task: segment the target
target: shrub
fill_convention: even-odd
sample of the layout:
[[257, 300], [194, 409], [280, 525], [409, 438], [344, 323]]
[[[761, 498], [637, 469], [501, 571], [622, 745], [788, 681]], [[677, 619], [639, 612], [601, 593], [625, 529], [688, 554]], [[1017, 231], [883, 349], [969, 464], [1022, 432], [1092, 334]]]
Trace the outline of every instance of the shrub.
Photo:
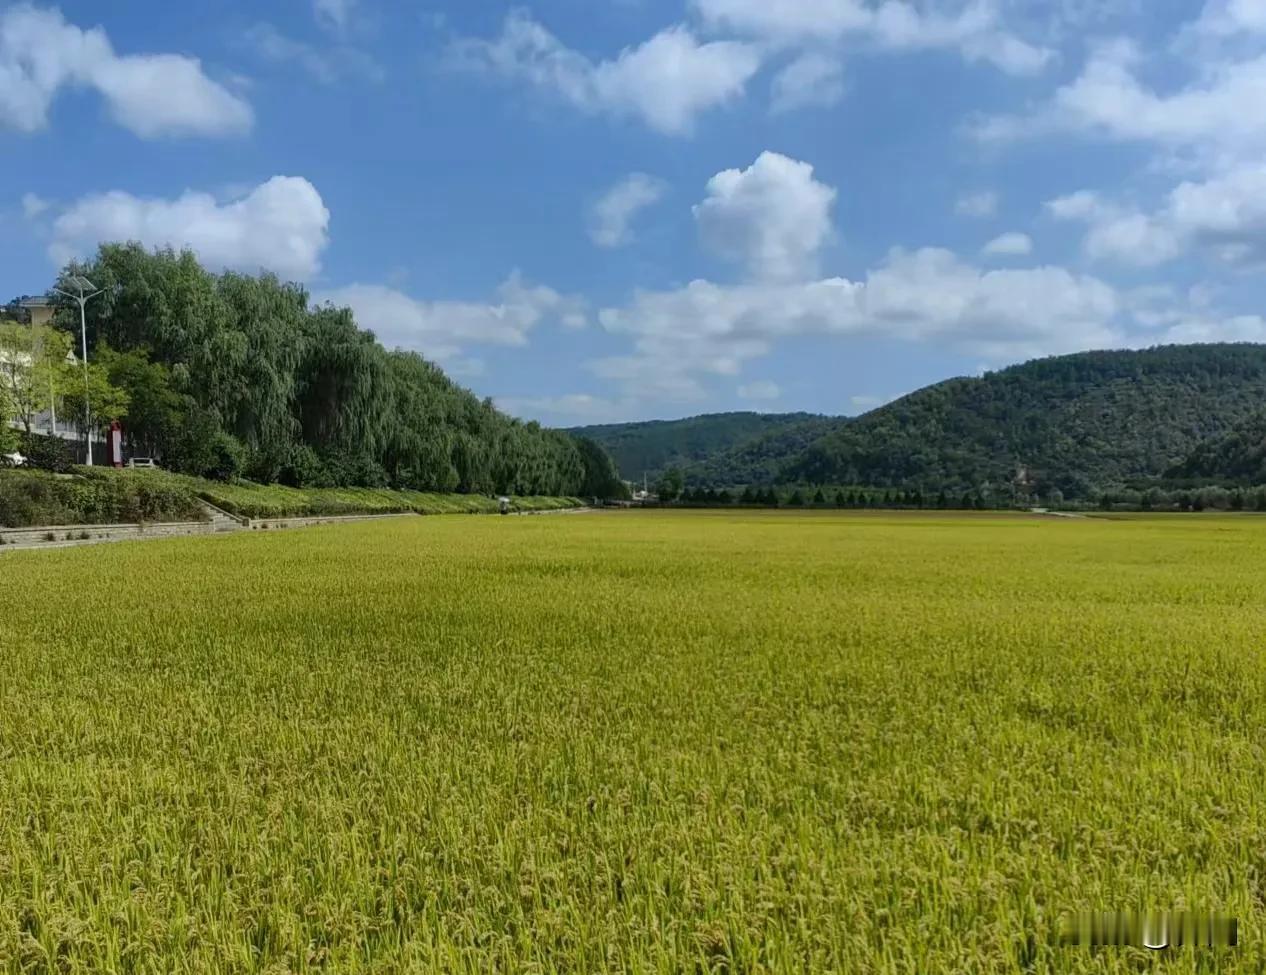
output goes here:
[[60, 476], [38, 471], [0, 471], [0, 525], [23, 527], [54, 524], [96, 524], [124, 522], [196, 520], [203, 517], [203, 512], [190, 485], [180, 478], [155, 471], [118, 471], [100, 468], [76, 468], [75, 477]]
[[67, 473], [74, 467], [76, 459], [71, 444], [61, 438], [37, 434], [20, 434], [18, 449], [27, 459], [27, 466], [37, 469], [57, 473]]
[[311, 447], [301, 444], [292, 448], [278, 478], [283, 485], [298, 488], [323, 487], [333, 487], [334, 485], [326, 465]]
[[217, 432], [208, 446], [208, 456], [206, 466], [200, 473], [204, 476], [214, 480], [227, 481], [240, 476], [245, 466], [246, 452], [242, 444], [235, 437], [223, 432]]

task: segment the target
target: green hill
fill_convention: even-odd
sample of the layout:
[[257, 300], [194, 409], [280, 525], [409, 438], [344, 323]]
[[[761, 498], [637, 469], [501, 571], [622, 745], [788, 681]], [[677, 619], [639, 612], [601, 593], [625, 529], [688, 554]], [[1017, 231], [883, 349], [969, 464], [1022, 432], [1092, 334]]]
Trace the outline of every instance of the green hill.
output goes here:
[[1084, 497], [1099, 488], [1162, 476], [1187, 460], [1202, 443], [1236, 428], [1259, 410], [1266, 399], [1266, 345], [1224, 344], [1161, 347], [1140, 351], [1092, 352], [1037, 360], [975, 378], [954, 379], [918, 391], [837, 428], [782, 464], [778, 476], [784, 481], [892, 486], [955, 491], [1008, 488], [1017, 477], [1037, 492], [1057, 488], [1070, 497]]
[[631, 480], [640, 480], [644, 472], [653, 479], [661, 472], [672, 466], [686, 467], [723, 454], [727, 451], [768, 434], [822, 418], [805, 413], [779, 414], [760, 414], [749, 411], [697, 416], [680, 420], [639, 422], [581, 427], [566, 431], [574, 436], [589, 438], [604, 447], [614, 460], [622, 475]]
[[784, 480], [782, 473], [789, 457], [797, 457], [824, 436], [846, 425], [851, 420], [841, 417], [812, 416], [796, 422], [774, 427], [763, 434], [732, 447], [686, 469], [687, 483], [693, 486], [771, 484]]
[[1259, 412], [1220, 436], [1200, 444], [1187, 459], [1167, 472], [1167, 477], [1174, 480], [1206, 482], [1213, 481], [1226, 484], [1255, 485], [1266, 485], [1266, 412]]

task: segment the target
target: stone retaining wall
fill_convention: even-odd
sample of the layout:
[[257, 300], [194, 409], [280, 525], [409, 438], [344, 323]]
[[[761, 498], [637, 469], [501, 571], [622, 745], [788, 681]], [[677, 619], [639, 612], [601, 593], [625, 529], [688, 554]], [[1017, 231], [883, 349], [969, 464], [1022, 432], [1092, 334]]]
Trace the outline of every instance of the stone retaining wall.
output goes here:
[[127, 540], [138, 540], [223, 533], [225, 528], [206, 522], [181, 522], [177, 523], [54, 526], [14, 529], [0, 528], [0, 552], [8, 548], [47, 548]]

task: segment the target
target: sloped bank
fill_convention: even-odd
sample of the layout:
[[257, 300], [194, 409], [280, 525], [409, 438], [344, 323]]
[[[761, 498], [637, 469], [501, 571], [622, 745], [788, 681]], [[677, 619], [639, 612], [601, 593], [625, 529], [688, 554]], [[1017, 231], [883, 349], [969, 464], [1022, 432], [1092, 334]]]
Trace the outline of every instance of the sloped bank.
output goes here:
[[[160, 525], [180, 526], [180, 533], [201, 533], [195, 527], [203, 524], [209, 531], [233, 529], [225, 522], [236, 521], [248, 528], [309, 524], [332, 520], [406, 514], [493, 514], [501, 511], [498, 498], [377, 489], [303, 489], [239, 482], [225, 484], [158, 471], [118, 471], [101, 468], [77, 468], [70, 475], [34, 471], [0, 471], [0, 543], [21, 537], [26, 542], [52, 534], [60, 544], [83, 540], [80, 535], [131, 537]], [[582, 506], [577, 498], [521, 497], [510, 500], [514, 512], [565, 510]]]

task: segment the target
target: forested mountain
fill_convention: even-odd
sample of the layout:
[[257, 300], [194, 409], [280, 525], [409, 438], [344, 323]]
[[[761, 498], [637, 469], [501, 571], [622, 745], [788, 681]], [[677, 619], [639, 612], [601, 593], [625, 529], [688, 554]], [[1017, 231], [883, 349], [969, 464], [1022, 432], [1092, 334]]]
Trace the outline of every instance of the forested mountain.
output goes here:
[[1224, 434], [1200, 444], [1185, 461], [1167, 472], [1168, 477], [1175, 480], [1215, 482], [1226, 484], [1257, 485], [1266, 484], [1266, 411], [1256, 413]]
[[762, 435], [716, 454], [686, 469], [685, 478], [687, 486], [738, 485], [768, 485], [782, 482], [787, 459], [798, 456], [824, 436], [848, 424], [850, 420], [844, 417], [810, 416], [784, 426], [778, 426]]
[[734, 412], [696, 416], [680, 420], [639, 422], [579, 427], [566, 432], [593, 439], [610, 453], [623, 477], [640, 482], [644, 472], [653, 478], [669, 467], [685, 467], [714, 457], [764, 435], [798, 425], [816, 418], [807, 413], [761, 414], [750, 412]]
[[1068, 497], [1085, 497], [1102, 488], [1163, 475], [1187, 461], [1202, 443], [1223, 435], [1256, 414], [1266, 402], [1266, 345], [1223, 344], [1161, 347], [1140, 351], [1092, 352], [1038, 360], [974, 378], [953, 379], [916, 392], [854, 420], [841, 423], [806, 449], [787, 453], [774, 479], [786, 483], [852, 484], [1000, 494], [1016, 485], [1029, 494], [1058, 489]]
[[[180, 472], [224, 477], [242, 473], [255, 480], [305, 486], [395, 486], [421, 490], [548, 495], [608, 495], [621, 491], [611, 460], [596, 444], [508, 417], [448, 379], [438, 367], [413, 352], [388, 351], [343, 308], [312, 305], [303, 288], [268, 275], [214, 274], [201, 267], [191, 252], [149, 251], [136, 244], [107, 244], [89, 264], [72, 267], [104, 292], [86, 305], [90, 362], [121, 395], [113, 415], [96, 415], [101, 424], [118, 417], [133, 448]], [[78, 333], [78, 311], [68, 306], [58, 310], [56, 324]]]

